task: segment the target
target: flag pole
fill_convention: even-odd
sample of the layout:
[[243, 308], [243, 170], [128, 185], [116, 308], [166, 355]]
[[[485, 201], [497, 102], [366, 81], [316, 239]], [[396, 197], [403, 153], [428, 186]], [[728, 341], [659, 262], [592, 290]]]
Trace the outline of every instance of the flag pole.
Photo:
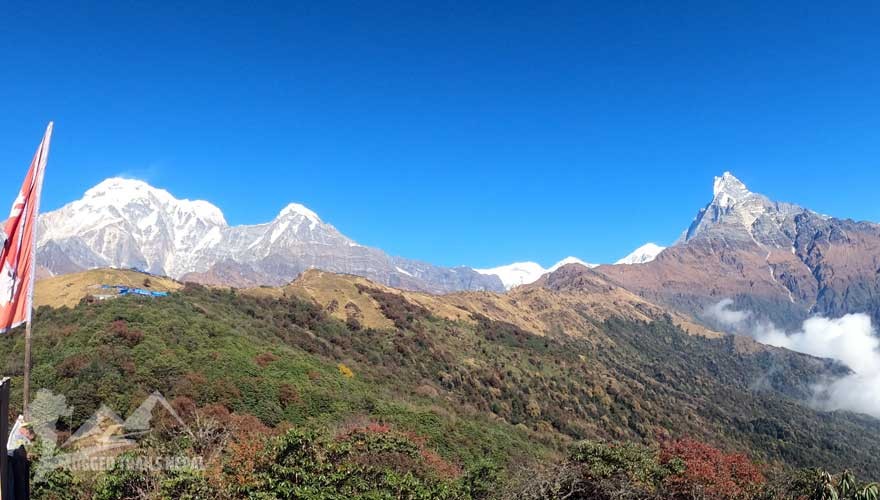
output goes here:
[[49, 122], [40, 148], [35, 185], [35, 194], [31, 240], [31, 254], [27, 302], [27, 318], [25, 334], [25, 349], [23, 391], [23, 412], [25, 420], [30, 420], [29, 402], [30, 396], [31, 339], [35, 274], [37, 264], [36, 259], [36, 248], [37, 244], [36, 235], [36, 222], [39, 212], [39, 207], [44, 173], [47, 162], [54, 122]]
[[[9, 431], [9, 422], [8, 415], [10, 379], [5, 377], [0, 380], [0, 440], [6, 441]], [[8, 456], [6, 452], [0, 452], [0, 500], [6, 500], [10, 498], [11, 491], [9, 485], [10, 478], [8, 474], [7, 464]]]

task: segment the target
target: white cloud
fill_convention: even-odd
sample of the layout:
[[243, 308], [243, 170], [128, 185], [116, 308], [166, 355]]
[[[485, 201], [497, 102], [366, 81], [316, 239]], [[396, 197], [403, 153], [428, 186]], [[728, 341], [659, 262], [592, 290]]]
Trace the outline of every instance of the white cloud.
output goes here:
[[160, 179], [165, 166], [164, 162], [160, 161], [155, 161], [143, 166], [127, 166], [124, 170], [113, 176], [132, 180], [139, 180], [151, 184], [156, 184]]
[[880, 365], [880, 356], [877, 352], [880, 342], [873, 332], [870, 317], [864, 314], [851, 314], [835, 319], [814, 316], [803, 323], [801, 331], [787, 334], [771, 325], [761, 325], [755, 329], [755, 338], [760, 342], [816, 356], [835, 359], [844, 363], [854, 371], [864, 373]]
[[705, 309], [704, 315], [716, 321], [725, 327], [737, 331], [744, 326], [747, 321], [751, 316], [751, 311], [739, 311], [732, 308], [734, 302], [731, 298], [726, 298], [711, 306]]
[[818, 357], [834, 359], [848, 366], [855, 373], [832, 380], [819, 383], [814, 386], [813, 406], [825, 410], [849, 410], [869, 414], [880, 418], [880, 340], [874, 330], [870, 316], [863, 314], [849, 314], [839, 318], [828, 318], [817, 316], [807, 319], [798, 331], [787, 333], [771, 323], [755, 322], [751, 311], [733, 309], [733, 300], [725, 299], [705, 309], [704, 315], [720, 324], [730, 331], [749, 334], [762, 343]]
[[821, 408], [830, 410], [843, 409], [861, 412], [880, 417], [880, 342], [872, 326], [870, 317], [864, 314], [851, 314], [835, 319], [814, 317], [805, 321], [800, 331], [788, 334], [767, 323], [755, 328], [754, 337], [760, 342], [820, 357], [835, 359], [847, 365], [854, 373], [850, 375], [815, 386], [816, 398], [814, 403]]

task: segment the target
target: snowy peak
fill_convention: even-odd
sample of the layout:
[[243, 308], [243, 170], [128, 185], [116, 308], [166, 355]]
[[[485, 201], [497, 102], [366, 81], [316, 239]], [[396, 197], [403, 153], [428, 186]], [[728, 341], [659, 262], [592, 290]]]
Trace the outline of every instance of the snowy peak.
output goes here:
[[301, 204], [295, 203], [290, 203], [283, 209], [279, 213], [272, 223], [278, 226], [272, 238], [272, 242], [276, 241], [282, 232], [291, 229], [294, 233], [299, 233], [302, 225], [307, 224], [309, 235], [316, 230], [326, 226], [326, 232], [336, 232], [331, 226], [325, 225], [318, 215], [313, 211]]
[[685, 243], [697, 238], [719, 239], [739, 245], [751, 245], [781, 247], [789, 247], [794, 215], [805, 212], [802, 208], [792, 204], [773, 202], [765, 196], [749, 191], [745, 184], [728, 171], [722, 175], [714, 179], [712, 201], [699, 212], [690, 226], [676, 243]]
[[87, 269], [101, 266], [132, 267], [177, 277], [190, 266], [194, 252], [203, 250], [219, 242], [221, 232], [228, 227], [221, 210], [207, 201], [178, 199], [165, 190], [152, 187], [144, 181], [114, 177], [105, 180], [87, 191], [81, 199], [70, 203], [57, 210], [41, 214], [38, 223], [38, 249], [56, 248], [70, 266]]
[[116, 177], [107, 179], [86, 191], [83, 198], [71, 205], [78, 206], [88, 206], [93, 208], [104, 207], [123, 207], [129, 205], [153, 206], [180, 213], [188, 213], [211, 224], [223, 226], [227, 225], [224, 215], [218, 207], [204, 200], [177, 199], [166, 190], [154, 187], [140, 180]]
[[731, 200], [734, 202], [742, 199], [751, 194], [744, 183], [729, 172], [725, 172], [719, 177], [715, 177], [714, 181], [713, 192], [714, 200]]
[[534, 262], [519, 262], [493, 268], [485, 269], [475, 269], [478, 273], [486, 275], [494, 275], [501, 279], [504, 286], [508, 290], [516, 286], [532, 283], [538, 279], [548, 271], [539, 264]]
[[103, 181], [86, 191], [84, 195], [84, 199], [95, 199], [115, 195], [127, 195], [134, 197], [146, 193], [156, 193], [163, 192], [166, 198], [172, 197], [169, 192], [153, 187], [141, 180], [118, 177], [112, 177]]
[[536, 281], [545, 274], [553, 272], [565, 265], [570, 264], [579, 264], [591, 268], [596, 266], [575, 257], [566, 257], [549, 268], [544, 268], [540, 264], [533, 262], [520, 262], [488, 269], [475, 269], [479, 274], [499, 276], [504, 286], [508, 290], [516, 286], [530, 284]]
[[297, 203], [291, 203], [281, 210], [275, 220], [293, 216], [300, 216], [304, 217], [314, 224], [318, 224], [322, 222], [319, 216], [313, 211], [301, 204]]
[[660, 246], [653, 243], [646, 243], [618, 261], [614, 263], [620, 265], [643, 264], [654, 260], [666, 247]]

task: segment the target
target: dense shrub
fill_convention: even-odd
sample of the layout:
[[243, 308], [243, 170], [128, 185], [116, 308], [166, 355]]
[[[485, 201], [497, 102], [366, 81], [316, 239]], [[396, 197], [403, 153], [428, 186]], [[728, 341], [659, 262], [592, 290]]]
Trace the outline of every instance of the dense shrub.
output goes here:
[[758, 499], [766, 496], [765, 480], [757, 465], [741, 454], [728, 454], [706, 444], [690, 439], [665, 443], [660, 447], [651, 447], [630, 443], [609, 444], [589, 441], [580, 443], [574, 447], [567, 460], [536, 479], [525, 483], [507, 494], [507, 498], [542, 499], [570, 498], [575, 499], [613, 499], [622, 498], [659, 499]]
[[680, 441], [664, 442], [661, 449], [660, 462], [665, 465], [681, 466], [675, 472], [665, 479], [667, 489], [672, 495], [687, 498], [698, 498], [735, 499], [751, 497], [760, 492], [765, 482], [765, 478], [756, 465], [751, 462], [748, 457], [742, 454], [728, 454], [706, 444], [690, 439]]
[[417, 323], [418, 319], [426, 318], [430, 315], [430, 311], [420, 305], [410, 302], [400, 294], [396, 293], [388, 292], [358, 284], [357, 287], [359, 292], [368, 294], [378, 302], [384, 315], [393, 321], [396, 327], [402, 329], [411, 329], [420, 330], [421, 328]]

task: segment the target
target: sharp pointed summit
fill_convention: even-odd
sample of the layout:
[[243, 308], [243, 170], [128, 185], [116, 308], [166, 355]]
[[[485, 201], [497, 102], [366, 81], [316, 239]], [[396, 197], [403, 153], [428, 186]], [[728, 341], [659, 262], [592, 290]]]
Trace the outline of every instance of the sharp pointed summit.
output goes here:
[[719, 177], [715, 177], [714, 184], [714, 197], [716, 200], [721, 196], [726, 196], [734, 199], [734, 200], [743, 198], [751, 194], [744, 183], [728, 171], [723, 173], [723, 175]]
[[299, 215], [304, 217], [315, 224], [321, 223], [321, 219], [316, 213], [300, 203], [290, 203], [283, 209], [279, 213], [276, 219], [280, 219], [289, 216]]
[[713, 199], [707, 206], [701, 209], [690, 226], [677, 242], [687, 242], [699, 238], [712, 238], [721, 239], [742, 244], [777, 245], [787, 239], [786, 235], [795, 215], [805, 210], [793, 204], [774, 202], [765, 196], [750, 191], [743, 182], [729, 172], [725, 172], [722, 176], [714, 178]]

